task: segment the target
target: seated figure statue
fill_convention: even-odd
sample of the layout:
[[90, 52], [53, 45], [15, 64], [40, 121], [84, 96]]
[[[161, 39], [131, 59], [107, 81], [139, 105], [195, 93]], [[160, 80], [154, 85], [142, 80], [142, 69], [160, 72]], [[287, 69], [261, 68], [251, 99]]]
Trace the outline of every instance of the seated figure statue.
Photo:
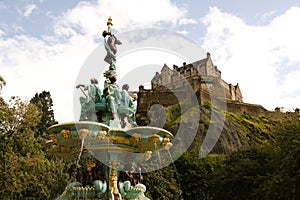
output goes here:
[[129, 86], [128, 84], [124, 84], [122, 87], [121, 96], [121, 105], [125, 107], [128, 111], [130, 113], [126, 114], [121, 114], [121, 118], [122, 128], [123, 128], [126, 126], [130, 127], [136, 125], [135, 121], [136, 105], [137, 105], [136, 98], [133, 97], [129, 95], [128, 90], [129, 90]]
[[97, 121], [97, 119], [95, 111], [95, 103], [100, 102], [101, 96], [101, 91], [98, 86], [97, 87], [98, 82], [96, 78], [92, 78], [90, 81], [91, 83], [86, 85], [80, 84], [76, 86], [76, 88], [80, 88], [83, 93], [85, 97], [80, 97], [81, 109], [80, 121]]
[[106, 83], [106, 86], [104, 90], [104, 94], [103, 95], [106, 100], [107, 105], [107, 109], [110, 113], [111, 115], [111, 119], [116, 119], [117, 117], [117, 112], [118, 108], [120, 105], [121, 96], [118, 85], [116, 83], [116, 78], [115, 76], [111, 76]]
[[132, 115], [131, 113], [130, 118], [132, 122], [135, 126], [137, 126], [136, 121], [136, 116], [135, 116], [137, 109], [137, 101], [138, 97], [137, 93], [133, 92], [135, 93], [132, 94], [133, 102], [130, 107], [132, 111]]

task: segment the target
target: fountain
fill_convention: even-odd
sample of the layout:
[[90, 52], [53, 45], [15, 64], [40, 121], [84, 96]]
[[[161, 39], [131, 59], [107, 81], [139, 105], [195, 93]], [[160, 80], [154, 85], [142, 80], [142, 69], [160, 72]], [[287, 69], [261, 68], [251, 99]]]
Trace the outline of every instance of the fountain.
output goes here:
[[81, 90], [85, 97], [80, 97], [81, 109], [81, 116], [78, 122], [63, 123], [54, 125], [48, 128], [49, 135], [51, 140], [47, 142], [48, 149], [47, 150], [48, 154], [74, 161], [69, 170], [70, 178], [70, 183], [56, 200], [79, 199], [107, 199], [111, 200], [148, 199], [144, 194], [146, 190], [146, 186], [142, 184], [142, 170], [139, 164], [145, 162], [150, 159], [153, 151], [157, 151], [162, 148], [169, 149], [172, 147], [172, 143], [173, 135], [169, 132], [160, 128], [145, 126], [138, 126], [135, 121], [136, 101], [137, 95], [133, 93], [132, 97], [126, 92], [126, 85], [121, 92], [116, 83], [116, 54], [117, 50], [116, 45], [122, 44], [111, 32], [112, 24], [112, 20], [110, 16], [107, 22], [108, 30], [103, 32], [104, 44], [107, 54], [104, 60], [109, 64], [109, 69], [104, 73], [105, 81], [105, 87], [102, 92], [96, 85], [98, 81], [92, 77], [90, 85], [78, 85], [77, 88]]

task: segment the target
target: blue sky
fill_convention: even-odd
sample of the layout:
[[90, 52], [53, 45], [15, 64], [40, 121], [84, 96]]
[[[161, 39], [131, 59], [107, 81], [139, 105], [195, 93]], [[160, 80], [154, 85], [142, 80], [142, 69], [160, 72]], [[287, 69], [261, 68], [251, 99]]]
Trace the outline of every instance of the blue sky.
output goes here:
[[35, 93], [44, 90], [49, 90], [54, 100], [55, 117], [60, 121], [71, 120], [71, 101], [75, 80], [82, 64], [90, 53], [102, 42], [101, 35], [102, 30], [106, 28], [106, 20], [109, 15], [113, 17], [115, 33], [120, 33], [137, 28], [150, 27], [157, 27], [166, 28], [180, 33], [193, 40], [206, 51], [210, 51], [214, 63], [222, 72], [223, 79], [229, 83], [240, 85], [245, 102], [259, 104], [271, 110], [277, 106], [292, 110], [300, 107], [300, 89], [299, 85], [300, 75], [299, 37], [300, 32], [298, 24], [300, 19], [300, 2], [295, 0], [285, 0], [241, 1], [231, 0], [199, 1], [191, 0], [185, 1], [155, 0], [151, 1], [135, 0], [122, 1], [110, 0], [75, 1], [65, 0], [22, 0], [18, 1], [0, 0], [0, 73], [8, 83], [1, 94], [7, 100], [12, 96], [19, 96], [25, 99], [30, 99]]

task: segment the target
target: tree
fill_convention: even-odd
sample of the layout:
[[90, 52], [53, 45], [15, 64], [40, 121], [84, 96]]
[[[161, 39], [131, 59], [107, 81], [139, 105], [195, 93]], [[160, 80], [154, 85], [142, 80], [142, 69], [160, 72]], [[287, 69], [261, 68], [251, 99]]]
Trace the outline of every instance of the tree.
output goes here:
[[162, 200], [177, 199], [181, 199], [181, 194], [182, 192], [176, 176], [176, 170], [173, 166], [169, 166], [159, 170], [146, 173], [143, 175], [144, 179], [143, 184], [147, 185], [147, 189], [146, 196], [154, 200]]
[[0, 76], [0, 93], [2, 89], [6, 84], [6, 83], [2, 76]]
[[270, 177], [262, 186], [264, 190], [266, 200], [267, 199], [300, 199], [300, 141], [300, 121], [294, 122], [287, 122], [283, 123], [277, 131], [275, 147], [273, 151], [273, 158], [271, 163], [270, 161], [270, 165], [274, 166], [274, 169], [270, 175]]
[[214, 199], [264, 199], [263, 194], [261, 189], [264, 182], [268, 179], [268, 175], [272, 169], [270, 169], [270, 165], [268, 164], [271, 158], [269, 152], [264, 149], [257, 146], [256, 146], [238, 150], [227, 155], [223, 167], [218, 169], [213, 175], [211, 183]]
[[63, 171], [65, 166], [62, 160], [48, 160], [45, 153], [42, 149], [45, 144], [45, 140], [39, 136], [34, 136], [41, 118], [41, 113], [35, 105], [22, 102], [18, 97], [12, 97], [8, 104], [6, 103], [0, 95], [0, 97], [0, 165], [0, 194], [1, 198], [6, 199], [52, 199], [58, 196], [66, 185], [67, 175]]
[[211, 182], [212, 176], [215, 170], [219, 169], [223, 165], [224, 155], [213, 155], [207, 156], [203, 158], [200, 158], [194, 154], [186, 152], [175, 162], [177, 171], [179, 175], [179, 180], [182, 191], [182, 195], [183, 199], [212, 199], [212, 194], [213, 190], [211, 188]]
[[34, 97], [30, 100], [30, 104], [31, 103], [37, 107], [42, 114], [41, 115], [41, 119], [37, 127], [37, 134], [42, 136], [46, 138], [47, 128], [57, 123], [54, 118], [54, 112], [52, 108], [53, 104], [53, 100], [52, 100], [50, 92], [44, 91], [41, 93], [36, 93]]

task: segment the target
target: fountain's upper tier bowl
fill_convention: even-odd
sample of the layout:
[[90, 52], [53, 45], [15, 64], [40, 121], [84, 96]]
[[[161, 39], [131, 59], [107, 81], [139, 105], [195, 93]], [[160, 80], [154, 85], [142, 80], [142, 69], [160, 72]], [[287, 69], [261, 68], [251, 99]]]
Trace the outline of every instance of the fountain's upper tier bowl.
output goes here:
[[156, 150], [159, 148], [169, 148], [173, 145], [169, 142], [173, 139], [173, 135], [168, 131], [160, 128], [145, 126], [135, 127], [128, 130], [117, 129], [113, 129], [104, 124], [95, 122], [83, 121], [77, 122], [63, 123], [54, 125], [48, 128], [50, 139], [47, 143], [48, 147], [48, 152], [54, 154], [59, 155], [62, 157], [68, 157], [77, 153], [81, 147], [82, 140], [84, 140], [84, 148], [88, 150], [118, 150], [139, 153], [143, 153]]

